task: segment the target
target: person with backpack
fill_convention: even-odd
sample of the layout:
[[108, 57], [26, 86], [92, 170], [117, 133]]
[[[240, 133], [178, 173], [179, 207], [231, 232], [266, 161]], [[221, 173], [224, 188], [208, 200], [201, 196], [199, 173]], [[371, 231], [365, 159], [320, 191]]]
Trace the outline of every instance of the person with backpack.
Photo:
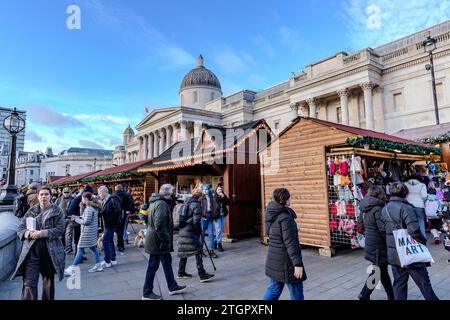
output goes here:
[[22, 189], [21, 189], [19, 193], [19, 194], [14, 201], [14, 213], [16, 217], [21, 218], [23, 217], [28, 210], [29, 209], [26, 194], [26, 190]]
[[104, 222], [103, 243], [104, 256], [104, 260], [102, 263], [102, 268], [108, 268], [117, 265], [116, 255], [114, 243], [114, 234], [121, 223], [121, 206], [120, 201], [118, 197], [114, 195], [110, 195], [108, 188], [105, 186], [100, 186], [98, 189], [98, 193], [99, 197], [102, 201], [101, 211], [100, 212]]
[[179, 227], [180, 229], [178, 239], [178, 257], [180, 258], [177, 278], [182, 279], [189, 279], [193, 276], [185, 271], [188, 257], [195, 255], [198, 273], [201, 282], [205, 282], [210, 280], [214, 275], [206, 272], [203, 265], [202, 254], [202, 242], [200, 242], [202, 206], [199, 200], [202, 196], [202, 190], [200, 186], [192, 190], [192, 196], [187, 199], [185, 203], [180, 204], [179, 209]]
[[124, 241], [128, 244], [128, 232], [127, 234], [128, 219], [130, 215], [134, 214], [135, 210], [135, 207], [133, 199], [129, 193], [125, 191], [123, 185], [115, 185], [115, 191], [114, 195], [120, 200], [121, 210], [121, 216], [120, 225], [117, 229], [117, 247], [119, 252], [123, 252], [125, 248]]
[[202, 232], [201, 236], [202, 238], [202, 243], [205, 236], [205, 231], [208, 230], [209, 246], [209, 255], [214, 258], [218, 258], [217, 254], [213, 251], [214, 245], [214, 232], [213, 219], [220, 217], [218, 211], [218, 206], [216, 200], [209, 184], [202, 184], [203, 195], [201, 199], [202, 209], [202, 218], [201, 222]]
[[[69, 205], [73, 198], [71, 195], [70, 190], [67, 186], [63, 190], [62, 196], [59, 197], [55, 202], [56, 205], [63, 210], [66, 223], [62, 240], [64, 247], [67, 248], [66, 245], [68, 243], [72, 244], [72, 235], [70, 232], [70, 228], [68, 231], [69, 224], [71, 224], [71, 220], [68, 216], [68, 211]], [[70, 235], [69, 239], [66, 239], [66, 237], [69, 233]], [[70, 253], [70, 248], [69, 251]]]
[[218, 208], [218, 212], [219, 216], [213, 220], [216, 232], [214, 245], [214, 249], [218, 249], [219, 253], [224, 251], [222, 244], [222, 234], [223, 228], [225, 224], [226, 218], [228, 214], [228, 210], [227, 206], [228, 206], [230, 202], [228, 198], [223, 191], [223, 186], [218, 186], [215, 193], [214, 197], [215, 197]]

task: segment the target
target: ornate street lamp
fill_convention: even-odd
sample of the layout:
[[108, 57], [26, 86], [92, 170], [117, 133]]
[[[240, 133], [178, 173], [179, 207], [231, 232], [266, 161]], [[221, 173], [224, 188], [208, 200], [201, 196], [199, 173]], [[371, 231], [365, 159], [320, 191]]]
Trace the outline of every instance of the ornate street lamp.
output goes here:
[[15, 107], [10, 115], [4, 119], [3, 123], [3, 127], [8, 131], [11, 136], [11, 141], [9, 149], [9, 159], [7, 181], [6, 185], [1, 189], [0, 196], [0, 205], [12, 205], [14, 201], [17, 196], [17, 188], [15, 184], [15, 172], [16, 150], [17, 134], [18, 134], [25, 129], [25, 121], [19, 114]]
[[436, 45], [437, 41], [435, 38], [431, 38], [430, 34], [429, 34], [422, 44], [426, 53], [428, 53], [430, 63], [425, 66], [426, 70], [427, 70], [431, 71], [432, 83], [433, 96], [435, 113], [436, 120], [436, 124], [440, 124], [437, 98], [436, 87], [435, 76], [434, 67], [433, 56], [433, 52], [436, 48]]

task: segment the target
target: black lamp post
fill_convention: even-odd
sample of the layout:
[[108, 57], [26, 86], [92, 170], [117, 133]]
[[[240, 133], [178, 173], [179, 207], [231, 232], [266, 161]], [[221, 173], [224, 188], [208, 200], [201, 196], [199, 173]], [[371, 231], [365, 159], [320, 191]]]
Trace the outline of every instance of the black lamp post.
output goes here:
[[11, 141], [9, 151], [9, 159], [7, 181], [6, 185], [1, 189], [0, 196], [0, 205], [12, 205], [14, 201], [17, 196], [17, 188], [15, 184], [15, 172], [16, 150], [17, 134], [25, 129], [25, 121], [19, 114], [15, 108], [10, 115], [4, 119], [3, 123], [3, 127], [8, 131], [11, 136]]
[[437, 40], [429, 35], [428, 35], [426, 40], [422, 42], [425, 52], [427, 52], [429, 56], [430, 63], [425, 66], [426, 70], [427, 70], [431, 71], [432, 83], [433, 96], [435, 113], [436, 120], [436, 124], [440, 124], [437, 98], [436, 87], [435, 76], [434, 67], [433, 56], [433, 52], [436, 48], [436, 46]]

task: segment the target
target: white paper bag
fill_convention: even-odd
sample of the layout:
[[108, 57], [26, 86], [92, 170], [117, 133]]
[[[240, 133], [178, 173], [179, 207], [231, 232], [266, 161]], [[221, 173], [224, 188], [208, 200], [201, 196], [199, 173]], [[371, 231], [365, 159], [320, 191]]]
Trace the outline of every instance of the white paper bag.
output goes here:
[[26, 224], [27, 230], [32, 231], [36, 230], [36, 219], [32, 217], [27, 217], [26, 220]]
[[426, 262], [435, 263], [427, 247], [420, 243], [415, 240], [408, 234], [407, 229], [399, 229], [393, 230], [394, 240], [395, 238], [396, 247], [400, 262], [401, 267], [405, 267], [414, 263], [428, 263]]

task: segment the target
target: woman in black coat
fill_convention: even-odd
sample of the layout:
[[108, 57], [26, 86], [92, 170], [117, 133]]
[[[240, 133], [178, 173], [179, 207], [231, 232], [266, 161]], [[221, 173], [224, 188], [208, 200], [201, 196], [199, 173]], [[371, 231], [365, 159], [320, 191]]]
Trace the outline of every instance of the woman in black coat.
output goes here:
[[365, 234], [365, 259], [371, 262], [373, 266], [373, 271], [369, 276], [361, 292], [358, 297], [361, 300], [370, 300], [370, 296], [377, 284], [373, 280], [375, 272], [376, 274], [375, 279], [380, 279], [383, 286], [387, 294], [388, 300], [394, 300], [394, 294], [391, 280], [388, 271], [387, 247], [384, 235], [380, 232], [381, 224], [381, 213], [383, 208], [386, 204], [387, 200], [384, 190], [379, 186], [371, 186], [368, 191], [367, 197], [362, 200], [359, 206], [362, 216], [362, 222], [364, 226]]
[[295, 212], [290, 207], [290, 195], [288, 190], [284, 188], [274, 189], [273, 196], [273, 200], [269, 202], [266, 212], [266, 220], [269, 237], [269, 245], [265, 268], [265, 274], [271, 279], [263, 298], [265, 300], [278, 300], [281, 294], [285, 284], [287, 284], [290, 294], [292, 300], [304, 300], [303, 289], [303, 281], [307, 279], [303, 269], [301, 249], [299, 242], [298, 231]]

